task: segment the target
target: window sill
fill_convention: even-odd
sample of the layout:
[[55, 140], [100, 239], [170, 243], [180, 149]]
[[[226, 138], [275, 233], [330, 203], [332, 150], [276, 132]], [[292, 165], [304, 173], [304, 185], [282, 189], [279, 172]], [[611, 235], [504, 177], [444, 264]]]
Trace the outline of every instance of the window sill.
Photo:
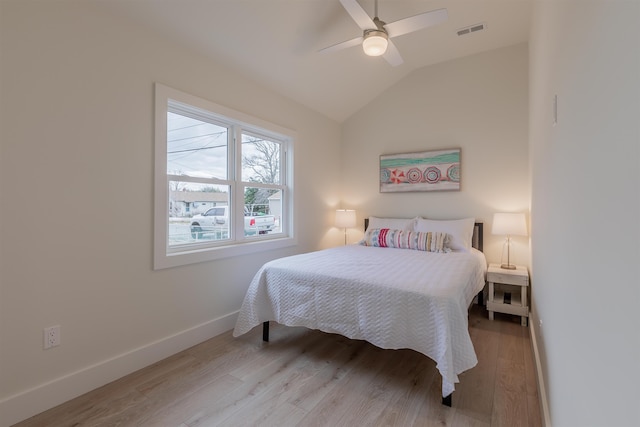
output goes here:
[[297, 245], [297, 239], [293, 237], [283, 237], [274, 239], [251, 242], [240, 243], [233, 245], [228, 245], [215, 247], [186, 249], [183, 251], [172, 253], [166, 253], [166, 248], [162, 248], [160, 251], [156, 250], [154, 256], [154, 270], [157, 270], [179, 266], [221, 259], [237, 256], [284, 248]]

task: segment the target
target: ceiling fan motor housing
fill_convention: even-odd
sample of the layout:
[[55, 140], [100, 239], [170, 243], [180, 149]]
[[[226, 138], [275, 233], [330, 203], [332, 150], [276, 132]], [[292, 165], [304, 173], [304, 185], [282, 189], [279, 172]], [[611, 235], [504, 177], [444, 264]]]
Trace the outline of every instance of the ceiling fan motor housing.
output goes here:
[[385, 30], [375, 29], [365, 30], [364, 32], [363, 49], [365, 53], [370, 56], [378, 56], [383, 55], [386, 51], [388, 44], [388, 35]]

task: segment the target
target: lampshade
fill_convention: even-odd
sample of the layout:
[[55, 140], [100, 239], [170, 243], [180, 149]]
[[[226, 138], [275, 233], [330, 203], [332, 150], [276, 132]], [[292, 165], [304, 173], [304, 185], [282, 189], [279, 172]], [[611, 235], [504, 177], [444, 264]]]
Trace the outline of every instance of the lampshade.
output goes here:
[[526, 236], [528, 235], [527, 231], [525, 215], [524, 213], [495, 213], [493, 217], [492, 234], [501, 235], [513, 235]]
[[378, 56], [383, 55], [386, 51], [388, 44], [388, 38], [387, 34], [383, 31], [374, 30], [370, 30], [365, 34], [363, 44], [362, 44], [364, 52], [369, 56]]
[[335, 226], [341, 228], [352, 228], [356, 226], [356, 214], [355, 210], [350, 210], [340, 209], [336, 211], [335, 222]]

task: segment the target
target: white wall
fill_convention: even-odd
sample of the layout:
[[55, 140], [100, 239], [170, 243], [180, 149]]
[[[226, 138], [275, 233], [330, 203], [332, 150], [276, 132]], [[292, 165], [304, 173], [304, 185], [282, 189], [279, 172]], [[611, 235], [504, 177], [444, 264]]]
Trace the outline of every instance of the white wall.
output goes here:
[[[427, 67], [416, 71], [391, 88], [344, 123], [342, 136], [343, 200], [347, 207], [356, 209], [359, 216], [393, 216], [412, 217], [418, 215], [437, 219], [473, 217], [485, 223], [485, 252], [490, 262], [500, 262], [503, 238], [490, 235], [493, 212], [528, 212], [530, 199], [528, 161], [528, 49], [525, 43]], [[379, 155], [401, 153], [461, 147], [461, 190], [457, 192], [405, 193], [379, 193]], [[514, 238], [514, 259], [516, 263], [529, 264], [528, 238]]]
[[[638, 313], [640, 290], [638, 275], [640, 228], [640, 3], [636, 1], [563, 1], [535, 2], [530, 47], [531, 52], [530, 155], [532, 178], [532, 281], [533, 301], [532, 326], [539, 353], [548, 406], [547, 421], [554, 426], [639, 426], [640, 339]], [[553, 96], [558, 95], [558, 123], [553, 125]]]
[[[101, 10], [99, 5], [64, 1], [48, 2], [0, 1], [1, 100], [0, 197], [2, 201], [0, 228], [0, 426], [38, 412], [231, 327], [251, 277], [265, 260], [340, 243], [342, 236], [332, 225], [333, 211], [339, 201], [339, 157], [340, 125], [262, 88], [215, 63]], [[158, 271], [152, 271], [153, 85], [156, 81], [296, 131], [295, 158], [299, 245], [289, 249]], [[61, 325], [62, 346], [46, 351], [42, 349], [43, 327]]]

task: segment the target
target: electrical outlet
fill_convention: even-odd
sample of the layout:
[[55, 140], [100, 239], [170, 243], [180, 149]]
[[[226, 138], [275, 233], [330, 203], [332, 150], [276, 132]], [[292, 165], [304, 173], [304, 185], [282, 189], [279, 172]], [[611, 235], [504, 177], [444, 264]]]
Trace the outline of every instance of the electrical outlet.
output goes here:
[[49, 327], [44, 329], [44, 349], [48, 349], [60, 345], [61, 341], [60, 332], [60, 325]]

